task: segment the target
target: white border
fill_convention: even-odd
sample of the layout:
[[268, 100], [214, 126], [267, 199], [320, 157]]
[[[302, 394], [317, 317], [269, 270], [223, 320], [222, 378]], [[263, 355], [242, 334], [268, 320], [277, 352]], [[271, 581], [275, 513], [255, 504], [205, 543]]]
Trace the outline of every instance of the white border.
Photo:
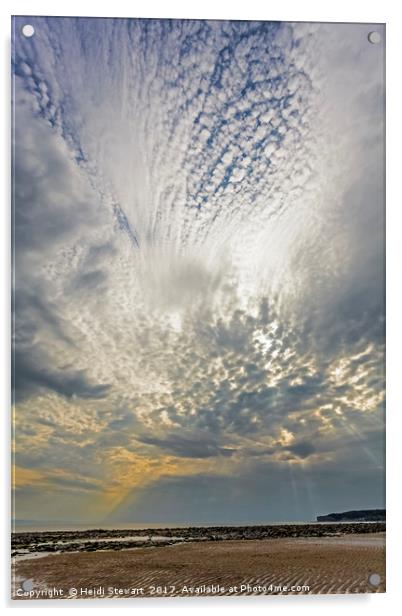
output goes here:
[[168, 599], [145, 599], [136, 602], [126, 601], [63, 602], [13, 602], [9, 601], [9, 551], [7, 541], [2, 541], [3, 549], [0, 574], [3, 607], [14, 610], [51, 608], [56, 611], [73, 606], [79, 612], [89, 609], [134, 609], [136, 613], [187, 611], [201, 613], [207, 609], [213, 612], [240, 614], [244, 609], [265, 614], [273, 609], [285, 614], [294, 609], [300, 614], [320, 613], [332, 614], [341, 610], [345, 616], [359, 610], [378, 616], [378, 609], [388, 610], [397, 604], [401, 567], [398, 549], [402, 549], [401, 532], [400, 461], [401, 415], [399, 387], [402, 376], [399, 359], [401, 351], [402, 287], [401, 265], [401, 192], [398, 181], [401, 174], [401, 130], [400, 113], [402, 109], [400, 68], [401, 50], [401, 4], [390, 0], [352, 2], [348, 0], [327, 3], [310, 0], [281, 0], [275, 4], [264, 1], [249, 0], [236, 3], [232, 0], [204, 0], [200, 3], [191, 3], [185, 0], [151, 0], [141, 3], [120, 0], [91, 2], [83, 0], [60, 0], [10, 1], [2, 2], [0, 26], [2, 31], [1, 93], [0, 97], [3, 143], [1, 173], [4, 187], [1, 226], [1, 303], [1, 381], [3, 425], [1, 517], [3, 538], [9, 534], [9, 471], [10, 335], [10, 127], [10, 52], [10, 14], [63, 15], [127, 17], [165, 17], [235, 19], [257, 19], [298, 21], [379, 22], [387, 24], [387, 399], [387, 593], [382, 595], [299, 596], [295, 597]]

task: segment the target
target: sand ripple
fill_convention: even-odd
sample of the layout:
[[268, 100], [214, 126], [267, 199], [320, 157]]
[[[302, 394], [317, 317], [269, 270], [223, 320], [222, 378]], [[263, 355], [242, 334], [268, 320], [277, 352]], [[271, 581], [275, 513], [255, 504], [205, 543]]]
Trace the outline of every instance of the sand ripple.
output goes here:
[[[50, 555], [40, 559], [19, 561], [15, 565], [16, 584], [14, 594], [22, 579], [34, 579], [34, 588], [62, 588], [68, 598], [68, 590], [73, 587], [77, 589], [78, 598], [92, 598], [96, 596], [108, 596], [108, 587], [116, 588], [119, 597], [142, 596], [161, 596], [286, 594], [385, 592], [385, 534], [377, 535], [364, 534], [336, 538], [282, 539], [189, 543], [164, 547], [150, 547], [119, 551], [84, 552]], [[382, 580], [375, 588], [369, 584], [369, 575], [377, 572]], [[98, 595], [87, 595], [84, 589], [98, 589]], [[141, 593], [132, 595], [133, 589], [142, 589]], [[232, 587], [237, 587], [237, 591], [229, 592]], [[160, 593], [153, 587], [160, 587]], [[100, 595], [100, 588], [105, 594]]]

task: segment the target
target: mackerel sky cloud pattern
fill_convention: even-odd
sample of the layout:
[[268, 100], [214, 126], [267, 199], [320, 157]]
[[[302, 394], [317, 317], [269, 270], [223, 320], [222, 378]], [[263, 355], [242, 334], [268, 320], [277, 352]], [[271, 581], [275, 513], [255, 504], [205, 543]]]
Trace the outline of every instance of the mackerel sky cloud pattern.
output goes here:
[[[383, 48], [366, 42], [370, 25], [223, 21], [16, 17], [13, 51], [14, 160], [14, 329], [15, 479], [17, 519], [88, 522], [254, 522], [310, 519], [326, 511], [383, 506], [384, 373]], [[32, 23], [36, 35], [25, 39], [20, 32], [24, 23]]]

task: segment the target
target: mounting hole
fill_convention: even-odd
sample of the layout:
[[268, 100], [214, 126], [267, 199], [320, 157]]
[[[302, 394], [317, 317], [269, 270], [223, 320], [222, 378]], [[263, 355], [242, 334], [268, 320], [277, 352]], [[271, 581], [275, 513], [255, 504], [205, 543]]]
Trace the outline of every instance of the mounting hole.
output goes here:
[[35, 31], [34, 27], [30, 24], [25, 24], [22, 28], [22, 33], [24, 36], [29, 38], [33, 36], [35, 32]]
[[368, 34], [368, 38], [369, 42], [373, 44], [377, 44], [381, 42], [381, 37], [380, 33], [376, 31], [373, 31]]
[[26, 579], [28, 580], [24, 580], [21, 585], [23, 590], [27, 592], [31, 591], [33, 588], [33, 580], [31, 579]]
[[381, 581], [381, 578], [379, 574], [377, 573], [371, 573], [368, 579], [369, 584], [374, 587], [378, 587]]

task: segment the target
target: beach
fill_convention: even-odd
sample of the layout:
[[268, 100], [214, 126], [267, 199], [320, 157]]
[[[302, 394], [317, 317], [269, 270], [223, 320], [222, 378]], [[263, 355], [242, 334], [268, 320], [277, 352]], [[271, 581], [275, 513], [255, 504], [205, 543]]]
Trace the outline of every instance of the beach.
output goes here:
[[[127, 548], [118, 550], [70, 551], [59, 553], [16, 557], [13, 566], [13, 598], [20, 599], [87, 599], [112, 597], [125, 598], [181, 596], [300, 594], [385, 592], [385, 532], [365, 532], [341, 533], [324, 536], [311, 536], [252, 539], [228, 539], [217, 541], [192, 541]], [[23, 591], [24, 586], [31, 590]]]

